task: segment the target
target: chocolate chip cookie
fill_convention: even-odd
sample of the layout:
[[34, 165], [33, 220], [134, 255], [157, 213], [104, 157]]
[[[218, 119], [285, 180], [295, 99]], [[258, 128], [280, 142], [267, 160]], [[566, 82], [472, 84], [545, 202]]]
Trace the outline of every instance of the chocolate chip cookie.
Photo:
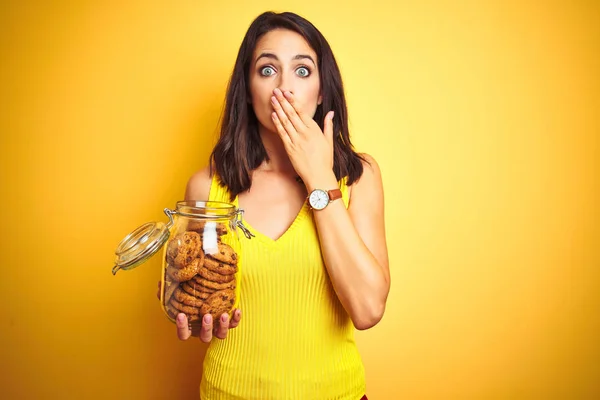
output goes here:
[[196, 276], [200, 267], [203, 263], [203, 253], [199, 253], [202, 255], [196, 258], [184, 268], [180, 269], [175, 268], [170, 265], [167, 268], [167, 274], [174, 280], [178, 282], [188, 281], [189, 280]]
[[191, 232], [187, 231], [177, 235], [171, 239], [169, 241], [167, 245], [166, 257], [168, 263], [180, 269], [184, 268], [192, 262], [197, 257], [202, 250], [202, 244], [200, 235], [196, 232]]
[[197, 232], [200, 236], [204, 236], [205, 233], [209, 234], [213, 233], [219, 236], [224, 236], [227, 232], [227, 228], [225, 223], [212, 221], [203, 221], [193, 220], [188, 223], [187, 231]]
[[211, 280], [204, 279], [199, 276], [195, 276], [197, 277], [194, 277], [195, 282], [199, 284], [201, 286], [218, 291], [229, 289], [234, 289], [236, 286], [236, 280], [234, 279], [229, 282], [224, 283], [220, 283], [209, 281]]
[[168, 303], [168, 302], [171, 298], [174, 292], [178, 286], [177, 282], [172, 281], [168, 280], [165, 280], [164, 285], [165, 283], [164, 302], [164, 303]]
[[204, 304], [200, 308], [200, 313], [203, 315], [207, 314], [211, 314], [214, 319], [218, 319], [222, 313], [228, 313], [232, 308], [235, 302], [235, 295], [234, 290], [225, 290], [217, 291], [204, 301]]
[[217, 273], [223, 275], [234, 275], [237, 271], [237, 264], [227, 264], [215, 259], [211, 256], [207, 255], [204, 260], [204, 267], [209, 270]]
[[216, 283], [224, 283], [231, 282], [235, 277], [233, 274], [225, 275], [213, 271], [209, 269], [204, 265], [198, 268], [198, 275], [208, 280], [212, 281]]
[[199, 276], [195, 276], [193, 279], [187, 282], [190, 286], [192, 288], [197, 291], [201, 292], [210, 293], [214, 293], [218, 289], [206, 287], [199, 282], [205, 279]]
[[198, 315], [200, 311], [199, 308], [191, 306], [186, 305], [180, 302], [173, 298], [173, 299], [170, 300], [170, 304], [176, 309], [180, 312], [182, 312], [188, 315], [188, 317], [191, 315]]
[[213, 252], [208, 252], [207, 250], [207, 255], [209, 255], [213, 258], [224, 263], [229, 264], [236, 264], [238, 260], [237, 254], [232, 247], [225, 243], [218, 243], [218, 248]]
[[201, 300], [204, 300], [208, 298], [214, 291], [209, 293], [209, 292], [200, 291], [193, 288], [197, 285], [192, 281], [188, 281], [190, 282], [184, 282], [181, 284], [181, 288], [187, 293]]
[[166, 304], [165, 309], [168, 316], [174, 319], [175, 319], [179, 311], [172, 306], [170, 303]]
[[202, 306], [203, 302], [203, 300], [199, 299], [194, 296], [189, 294], [182, 289], [178, 287], [175, 291], [174, 294], [176, 300], [182, 304], [198, 308]]

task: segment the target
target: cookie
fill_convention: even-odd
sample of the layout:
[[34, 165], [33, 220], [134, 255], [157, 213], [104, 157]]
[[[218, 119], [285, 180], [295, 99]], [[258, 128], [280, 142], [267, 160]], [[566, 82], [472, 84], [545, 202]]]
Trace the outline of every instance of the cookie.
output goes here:
[[188, 318], [188, 323], [193, 323], [191, 322], [199, 321], [201, 319], [200, 316], [201, 315], [189, 315]]
[[209, 293], [211, 294], [218, 290], [214, 288], [210, 288], [200, 284], [199, 281], [205, 279], [199, 276], [195, 276], [192, 280], [186, 282], [190, 285], [190, 287], [193, 289], [200, 292]]
[[201, 307], [203, 303], [203, 301], [189, 294], [182, 289], [178, 287], [175, 291], [174, 294], [176, 300], [182, 304], [194, 307]]
[[166, 312], [168, 316], [174, 319], [175, 319], [179, 311], [169, 304], [166, 304], [165, 307]]
[[188, 223], [187, 230], [195, 232], [202, 236], [206, 233], [216, 233], [217, 236], [222, 236], [227, 233], [227, 228], [225, 223], [212, 221], [205, 221], [193, 220]]
[[[181, 311], [177, 309], [172, 305], [168, 303], [165, 307], [167, 315], [172, 319], [176, 319], [177, 316]], [[200, 320], [200, 315], [186, 315], [187, 318], [189, 323], [195, 322]]]
[[174, 280], [178, 282], [188, 281], [197, 275], [199, 267], [203, 264], [203, 253], [201, 253], [202, 256], [194, 259], [191, 263], [182, 269], [173, 268], [170, 264], [167, 268], [167, 274]]
[[168, 305], [168, 302], [171, 298], [175, 290], [177, 289], [178, 285], [176, 282], [165, 280], [165, 290], [163, 303]]
[[211, 256], [216, 260], [229, 264], [236, 264], [238, 260], [237, 254], [232, 247], [224, 243], [218, 243], [218, 249], [214, 249], [217, 251], [206, 253]]
[[223, 275], [217, 272], [212, 271], [203, 265], [203, 266], [199, 267], [198, 271], [198, 275], [208, 280], [218, 283], [224, 283], [231, 282], [235, 277], [233, 274]]
[[195, 276], [194, 279], [196, 283], [207, 288], [214, 289], [217, 291], [225, 290], [230, 289], [234, 289], [236, 286], [236, 281], [234, 278], [231, 282], [221, 283], [213, 282], [209, 280], [201, 278], [200, 276]]
[[183, 232], [170, 239], [167, 245], [166, 257], [168, 263], [180, 269], [184, 268], [196, 258], [202, 250], [202, 244], [200, 236], [197, 232]]
[[217, 273], [223, 275], [234, 275], [237, 271], [237, 264], [227, 264], [219, 261], [215, 259], [211, 256], [207, 255], [204, 260], [204, 267], [209, 270]]
[[[208, 298], [215, 291], [208, 293], [210, 292], [205, 292], [198, 290], [197, 290], [189, 283], [196, 284], [192, 281], [188, 282], [185, 282], [181, 284], [181, 288], [187, 293], [199, 299], [204, 300]], [[201, 285], [196, 285], [199, 286]]]
[[216, 292], [209, 297], [200, 308], [200, 313], [203, 315], [207, 314], [211, 314], [214, 319], [218, 319], [222, 313], [228, 313], [232, 308], [235, 302], [235, 294], [234, 290], [222, 290]]
[[188, 319], [190, 315], [198, 315], [200, 311], [199, 308], [191, 306], [186, 305], [180, 302], [173, 298], [173, 299], [170, 300], [170, 303], [175, 309], [188, 315]]

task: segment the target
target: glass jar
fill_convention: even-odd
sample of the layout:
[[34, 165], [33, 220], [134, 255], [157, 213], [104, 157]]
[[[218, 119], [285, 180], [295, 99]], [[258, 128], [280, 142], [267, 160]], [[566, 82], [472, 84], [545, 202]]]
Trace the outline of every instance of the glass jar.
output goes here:
[[160, 299], [163, 310], [172, 323], [179, 312], [185, 313], [191, 325], [200, 325], [203, 315], [211, 314], [216, 321], [222, 313], [230, 313], [237, 307], [240, 289], [239, 285], [242, 263], [238, 227], [249, 239], [253, 236], [242, 223], [243, 211], [228, 203], [211, 201], [181, 201], [176, 204], [176, 210], [165, 208], [164, 212], [169, 218], [169, 223], [154, 222], [146, 223], [129, 234], [121, 241], [116, 250], [116, 261], [112, 271], [114, 276], [119, 269], [130, 270], [140, 265], [163, 248]]

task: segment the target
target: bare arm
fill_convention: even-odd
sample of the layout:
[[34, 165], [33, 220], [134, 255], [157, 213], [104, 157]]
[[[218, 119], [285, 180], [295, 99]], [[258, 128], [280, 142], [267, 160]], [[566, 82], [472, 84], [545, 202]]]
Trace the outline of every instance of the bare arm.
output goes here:
[[[360, 330], [367, 329], [378, 323], [384, 314], [387, 297], [390, 289], [390, 275], [384, 223], [384, 201], [381, 175], [378, 165], [371, 157], [365, 156], [371, 165], [364, 163], [364, 173], [360, 180], [353, 185], [351, 200], [347, 210], [341, 200], [334, 201], [323, 210], [313, 212], [319, 235], [322, 250], [327, 270], [337, 295], [345, 309], [349, 314], [356, 328]], [[335, 177], [332, 173], [306, 184], [309, 192], [316, 188], [328, 190], [338, 186]]]
[[193, 200], [204, 201], [208, 200], [209, 196], [211, 183], [211, 179], [209, 167], [205, 167], [194, 174], [189, 180], [186, 187], [185, 196], [185, 200]]
[[[374, 159], [365, 156], [370, 162], [364, 164], [364, 173], [360, 180], [353, 185], [351, 202], [347, 210], [342, 201], [335, 201], [324, 209], [313, 213], [319, 234], [321, 247], [327, 270], [337, 295], [357, 329], [367, 329], [378, 323], [383, 315], [390, 286], [390, 280], [384, 222], [383, 188], [379, 168]], [[333, 155], [334, 141], [333, 122], [334, 112], [330, 111], [324, 116], [323, 131], [310, 115], [304, 113], [291, 92], [274, 89], [272, 120], [296, 171], [305, 183], [309, 193], [316, 188], [327, 190], [338, 187], [333, 171], [334, 159]]]

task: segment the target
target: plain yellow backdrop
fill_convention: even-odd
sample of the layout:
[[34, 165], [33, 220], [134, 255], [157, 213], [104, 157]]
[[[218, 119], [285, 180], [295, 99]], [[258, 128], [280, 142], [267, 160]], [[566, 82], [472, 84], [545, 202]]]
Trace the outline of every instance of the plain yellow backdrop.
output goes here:
[[310, 19], [329, 40], [342, 70], [349, 104], [351, 131], [357, 150], [373, 154], [383, 170], [392, 287], [384, 320], [373, 329], [356, 334], [366, 368], [370, 399], [600, 399], [600, 4], [592, 1], [383, 1], [259, 1], [94, 2], [83, 1], [3, 1], [0, 7], [0, 141], [2, 242], [0, 396], [5, 399], [197, 399], [203, 347], [197, 340], [180, 343], [154, 295], [161, 265], [158, 257], [132, 271], [111, 275], [115, 245], [130, 231], [146, 221], [167, 221], [162, 211], [182, 198], [187, 177], [207, 163], [223, 102], [224, 91], [242, 37], [253, 18], [265, 10], [294, 11]]

